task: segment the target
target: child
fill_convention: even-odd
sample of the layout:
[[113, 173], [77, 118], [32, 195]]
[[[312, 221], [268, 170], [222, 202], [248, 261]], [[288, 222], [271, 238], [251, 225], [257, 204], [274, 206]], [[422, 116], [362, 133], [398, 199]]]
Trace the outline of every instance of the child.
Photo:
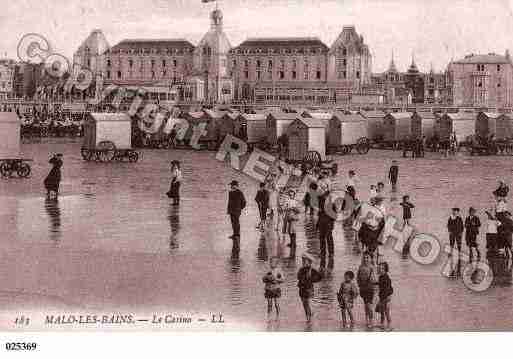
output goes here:
[[392, 190], [394, 193], [397, 189], [397, 185], [398, 177], [399, 170], [398, 165], [396, 160], [392, 160], [392, 165], [389, 170], [388, 178], [392, 186]]
[[357, 277], [357, 281], [359, 289], [360, 295], [364, 301], [365, 311], [366, 324], [368, 329], [372, 328], [373, 322], [373, 314], [372, 305], [374, 300], [375, 290], [374, 286], [376, 283], [374, 266], [371, 261], [371, 255], [369, 252], [365, 252], [362, 259], [362, 263], [358, 270]]
[[270, 269], [268, 273], [263, 277], [263, 281], [265, 284], [265, 291], [264, 295], [267, 300], [268, 304], [267, 311], [268, 316], [272, 314], [273, 302], [276, 310], [276, 316], [278, 319], [280, 310], [278, 299], [281, 297], [281, 290], [280, 286], [283, 282], [284, 278], [282, 273], [278, 266], [278, 258], [272, 257], [270, 261]]
[[403, 198], [402, 202], [399, 204], [402, 206], [403, 210], [403, 216], [404, 224], [403, 228], [410, 225], [410, 220], [412, 217], [412, 209], [416, 207], [410, 202], [409, 203], [410, 197], [406, 194]]
[[457, 246], [458, 253], [462, 252], [461, 251], [462, 235], [464, 230], [464, 226], [462, 218], [459, 214], [460, 210], [459, 208], [453, 208], [452, 213], [448, 220], [447, 227], [448, 228], [451, 251], [452, 252], [448, 255], [451, 256], [455, 243]]
[[317, 193], [318, 187], [317, 183], [313, 182], [309, 184], [309, 189], [306, 193], [303, 201], [305, 208], [305, 215], [309, 210], [310, 216], [314, 216], [314, 211], [315, 203], [313, 203], [318, 197]]
[[307, 253], [302, 254], [302, 267], [299, 269], [297, 277], [298, 279], [299, 295], [301, 299], [304, 309], [307, 321], [311, 322], [312, 317], [312, 313], [310, 305], [310, 300], [314, 294], [314, 283], [319, 282], [322, 278], [321, 274], [316, 270], [312, 268], [313, 258]]
[[260, 188], [257, 193], [255, 199], [256, 202], [258, 207], [260, 220], [259, 225], [258, 223], [257, 228], [262, 229], [263, 229], [264, 223], [266, 219], [267, 211], [269, 207], [270, 194], [269, 191], [264, 187], [266, 187], [266, 183], [261, 183]]
[[479, 233], [479, 228], [481, 225], [479, 218], [475, 214], [475, 209], [470, 206], [469, 212], [469, 216], [466, 218], [465, 223], [466, 235], [465, 237], [467, 246], [468, 246], [470, 254], [470, 262], [473, 258], [473, 247], [477, 253], [477, 258], [479, 262], [480, 258], [480, 252], [478, 248], [477, 241], [477, 237]]
[[356, 191], [357, 182], [358, 182], [355, 171], [354, 170], [350, 170], [348, 173], [348, 177], [346, 185], [346, 189], [348, 187], [353, 187]]
[[377, 185], [377, 193], [376, 197], [379, 197], [384, 198], [385, 193], [384, 192], [384, 187], [385, 187], [383, 182], [378, 182]]
[[[391, 280], [388, 274], [389, 270], [388, 262], [382, 262], [379, 266], [379, 271], [380, 275], [378, 280], [379, 292], [379, 300], [378, 304], [376, 308], [376, 312], [380, 313], [381, 328], [391, 330], [391, 318], [390, 307], [391, 297], [393, 293], [393, 289], [392, 285]], [[385, 328], [385, 317], [387, 322], [387, 326]]]
[[371, 185], [370, 188], [370, 199], [372, 199], [376, 197], [377, 195], [377, 190], [375, 185]]
[[492, 211], [486, 211], [487, 218], [486, 225], [486, 249], [493, 252], [498, 251], [499, 247], [498, 228], [501, 223], [502, 222], [498, 221], [492, 213]]
[[358, 296], [358, 289], [354, 282], [355, 274], [351, 271], [347, 271], [344, 275], [344, 282], [341, 283], [340, 289], [337, 295], [342, 317], [342, 324], [345, 329], [347, 325], [346, 312], [349, 317], [350, 323], [350, 328], [354, 328], [354, 324], [353, 309], [354, 301]]

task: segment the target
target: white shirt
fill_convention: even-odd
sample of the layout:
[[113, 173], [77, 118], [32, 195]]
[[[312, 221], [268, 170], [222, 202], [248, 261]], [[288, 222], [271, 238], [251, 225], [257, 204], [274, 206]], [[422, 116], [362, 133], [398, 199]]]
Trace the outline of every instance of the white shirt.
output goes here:
[[487, 226], [487, 232], [485, 233], [493, 234], [497, 234], [498, 232], [498, 226], [499, 226], [501, 222], [496, 220], [490, 219], [488, 219], [486, 224]]
[[356, 176], [352, 176], [354, 177], [348, 177], [346, 184], [347, 188], [349, 186], [351, 186], [356, 189], [356, 187], [359, 181], [358, 180]]

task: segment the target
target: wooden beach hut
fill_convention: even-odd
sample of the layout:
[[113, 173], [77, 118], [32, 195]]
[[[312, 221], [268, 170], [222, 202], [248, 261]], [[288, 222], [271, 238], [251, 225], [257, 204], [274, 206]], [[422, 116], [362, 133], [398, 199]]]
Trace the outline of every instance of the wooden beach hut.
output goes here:
[[278, 142], [278, 138], [285, 134], [289, 125], [294, 121], [301, 118], [297, 113], [273, 112], [267, 116], [267, 132], [268, 130], [267, 142], [272, 145], [276, 145]]
[[20, 153], [20, 132], [21, 122], [18, 118], [16, 112], [0, 112], [0, 158], [15, 158], [19, 157]]
[[456, 113], [445, 113], [438, 119], [436, 129], [437, 127], [437, 134], [441, 140], [448, 140], [452, 132], [456, 132], [456, 138], [458, 142], [464, 142], [470, 136], [475, 135], [476, 114], [472, 112], [458, 112]]
[[364, 117], [367, 121], [368, 125], [368, 138], [372, 140], [377, 140], [382, 139], [384, 134], [383, 131], [383, 124], [385, 113], [381, 111], [359, 111], [358, 113]]
[[412, 112], [394, 112], [388, 114], [384, 116], [383, 123], [383, 136], [385, 142], [396, 142], [406, 140], [407, 138], [412, 136]]
[[267, 139], [268, 134], [267, 127], [267, 121], [266, 123], [267, 115], [265, 114], [239, 114], [235, 122], [234, 131], [235, 136], [244, 140], [249, 144], [253, 144], [265, 142]]
[[495, 137], [495, 139], [500, 140], [508, 139], [512, 137], [512, 131], [513, 119], [507, 114], [496, 113], [488, 112], [478, 112], [475, 125], [476, 135], [483, 137], [489, 137], [492, 133]]
[[328, 131], [328, 146], [330, 147], [337, 148], [343, 146], [351, 146], [356, 144], [360, 138], [368, 138], [368, 124], [366, 119], [360, 114], [347, 114], [343, 112], [335, 112], [329, 122]]
[[297, 118], [288, 126], [287, 135], [289, 140], [288, 155], [288, 159], [292, 161], [300, 161], [304, 159], [309, 151], [315, 151], [319, 153], [322, 161], [326, 159], [326, 148], [325, 125], [324, 121], [316, 119]]
[[429, 111], [422, 112], [414, 112], [412, 116], [412, 120], [411, 124], [412, 128], [412, 136], [415, 138], [421, 138], [425, 135], [427, 139], [433, 137], [435, 130], [436, 116], [433, 112]]
[[131, 126], [132, 126], [130, 117], [124, 113], [91, 113], [88, 114], [84, 123], [84, 137], [83, 148], [90, 150], [97, 149], [100, 143], [109, 142], [113, 144], [116, 149], [129, 149], [132, 147], [131, 140]]

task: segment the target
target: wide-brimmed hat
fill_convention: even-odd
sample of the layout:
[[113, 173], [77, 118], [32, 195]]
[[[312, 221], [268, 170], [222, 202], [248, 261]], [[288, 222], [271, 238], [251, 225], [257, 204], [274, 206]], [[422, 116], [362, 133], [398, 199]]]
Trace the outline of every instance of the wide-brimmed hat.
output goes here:
[[314, 259], [309, 253], [305, 252], [301, 255], [302, 259], [306, 259], [311, 263], [315, 262], [314, 261]]
[[238, 186], [239, 184], [239, 182], [235, 180], [233, 180], [228, 184], [231, 186]]

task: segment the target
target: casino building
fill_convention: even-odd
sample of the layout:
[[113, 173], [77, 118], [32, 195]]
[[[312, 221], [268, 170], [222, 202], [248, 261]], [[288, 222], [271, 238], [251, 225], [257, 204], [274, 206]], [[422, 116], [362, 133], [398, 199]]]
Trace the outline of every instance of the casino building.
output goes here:
[[317, 38], [250, 38], [233, 48], [223, 30], [223, 13], [217, 8], [210, 15], [211, 27], [197, 46], [184, 39], [125, 39], [111, 48], [101, 30], [94, 30], [74, 54], [74, 63], [93, 71], [96, 87], [100, 88], [110, 84], [120, 85], [130, 89], [144, 88], [156, 101], [215, 102], [220, 103], [233, 101], [260, 102], [305, 102], [309, 103], [348, 102], [352, 93], [360, 93], [371, 84], [372, 57], [369, 48], [353, 26], [346, 26], [330, 48]]

